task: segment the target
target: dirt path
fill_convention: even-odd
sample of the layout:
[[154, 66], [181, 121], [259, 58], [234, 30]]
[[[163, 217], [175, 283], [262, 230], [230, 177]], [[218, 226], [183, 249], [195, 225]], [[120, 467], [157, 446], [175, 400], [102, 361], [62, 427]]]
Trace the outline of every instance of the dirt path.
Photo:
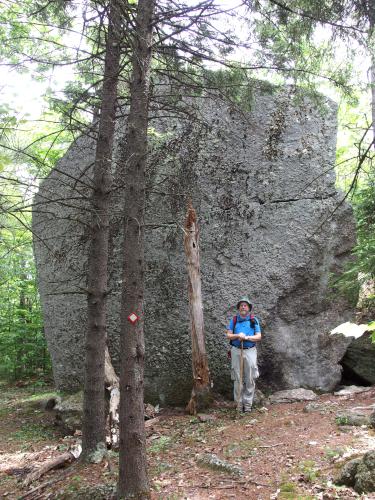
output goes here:
[[[348, 458], [375, 448], [375, 431], [368, 428], [337, 425], [336, 416], [339, 411], [348, 408], [369, 406], [375, 403], [375, 386], [371, 391], [348, 397], [323, 395], [306, 411], [308, 403], [276, 404], [240, 417], [233, 409], [216, 408], [200, 419], [182, 414], [162, 415], [148, 430], [148, 446], [149, 468], [153, 499], [292, 499], [348, 499], [352, 498], [375, 499], [375, 493], [360, 497], [351, 490], [334, 486], [331, 481], [337, 471]], [[49, 482], [45, 487], [38, 490], [28, 499], [106, 499], [116, 482], [117, 466], [117, 454], [112, 452], [103, 464], [88, 466], [76, 465], [57, 471], [52, 471], [28, 488], [22, 488], [22, 479], [33, 467], [66, 450], [76, 438], [63, 438], [53, 423], [53, 413], [41, 410], [39, 400], [45, 397], [43, 391], [34, 396], [29, 389], [3, 388], [0, 398], [0, 498], [17, 499], [32, 489]]]

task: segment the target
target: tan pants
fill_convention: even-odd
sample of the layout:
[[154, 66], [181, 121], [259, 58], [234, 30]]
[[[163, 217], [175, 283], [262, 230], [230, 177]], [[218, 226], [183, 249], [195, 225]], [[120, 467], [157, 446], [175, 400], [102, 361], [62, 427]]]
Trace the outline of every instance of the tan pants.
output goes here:
[[257, 365], [257, 354], [256, 347], [243, 350], [243, 368], [242, 387], [241, 385], [240, 376], [241, 354], [241, 349], [232, 346], [231, 351], [231, 369], [232, 379], [234, 382], [234, 400], [238, 406], [238, 410], [243, 411], [241, 410], [247, 411], [251, 410], [252, 405], [255, 392], [255, 380], [259, 377], [259, 373]]

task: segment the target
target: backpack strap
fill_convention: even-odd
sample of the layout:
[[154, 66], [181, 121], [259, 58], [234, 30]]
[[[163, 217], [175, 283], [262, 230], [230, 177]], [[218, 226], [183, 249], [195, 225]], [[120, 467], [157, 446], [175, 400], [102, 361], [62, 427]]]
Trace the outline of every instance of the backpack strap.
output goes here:
[[[232, 319], [233, 323], [233, 327], [232, 332], [234, 333], [235, 328], [237, 321], [237, 315], [235, 315]], [[230, 340], [230, 345], [234, 345], [232, 343], [232, 340]]]

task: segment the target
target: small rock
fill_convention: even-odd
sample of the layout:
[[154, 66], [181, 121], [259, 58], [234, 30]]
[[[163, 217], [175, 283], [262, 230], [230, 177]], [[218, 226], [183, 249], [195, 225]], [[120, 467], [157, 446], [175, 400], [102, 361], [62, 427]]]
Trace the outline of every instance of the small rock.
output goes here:
[[154, 418], [158, 412], [157, 411], [157, 410], [152, 404], [148, 403], [144, 405], [144, 414], [145, 420], [148, 420]]
[[220, 458], [213, 454], [207, 454], [209, 455], [198, 456], [197, 461], [198, 464], [212, 468], [210, 469], [226, 472], [234, 475], [243, 476], [245, 472], [239, 467], [230, 463], [220, 459]]
[[269, 398], [270, 403], [274, 404], [277, 403], [289, 403], [301, 401], [311, 401], [316, 400], [317, 396], [313, 391], [302, 388], [297, 388], [299, 389], [295, 389], [279, 391], [271, 395]]
[[265, 395], [258, 389], [256, 389], [255, 392], [254, 396], [253, 405], [256, 408], [263, 407], [267, 399]]
[[206, 414], [198, 414], [197, 417], [198, 420], [203, 423], [213, 421], [217, 420], [216, 419], [216, 417], [212, 415]]
[[303, 412], [308, 413], [316, 411], [320, 411], [322, 407], [321, 404], [312, 402], [314, 403], [312, 403], [307, 404], [303, 409]]
[[335, 480], [336, 485], [343, 485], [353, 487], [356, 492], [360, 494], [364, 493], [373, 492], [375, 491], [375, 451], [373, 450], [366, 453], [363, 457], [352, 460], [344, 466], [339, 476]]
[[339, 425], [357, 426], [358, 427], [365, 425], [366, 426], [370, 424], [370, 421], [368, 416], [361, 414], [349, 411], [347, 412], [341, 412], [336, 415], [336, 423]]
[[105, 456], [107, 456], [107, 448], [105, 444], [103, 443], [98, 443], [96, 450], [90, 454], [89, 458], [89, 462], [97, 464], [101, 463]]
[[40, 405], [41, 409], [48, 411], [49, 411], [55, 408], [55, 406], [61, 403], [61, 398], [58, 396], [56, 396], [51, 398], [40, 401]]
[[358, 465], [356, 473], [355, 480], [354, 488], [356, 492], [362, 494], [362, 493], [373, 492], [375, 491], [375, 451], [373, 450], [366, 453]]
[[353, 386], [348, 386], [344, 387], [340, 390], [334, 393], [335, 396], [347, 396], [364, 392], [368, 392], [373, 388], [369, 387], [366, 387], [351, 385]]
[[362, 460], [358, 458], [346, 463], [342, 469], [339, 475], [335, 478], [334, 483], [340, 486], [344, 485], [346, 486], [353, 487], [355, 482], [355, 477], [357, 472], [358, 466]]

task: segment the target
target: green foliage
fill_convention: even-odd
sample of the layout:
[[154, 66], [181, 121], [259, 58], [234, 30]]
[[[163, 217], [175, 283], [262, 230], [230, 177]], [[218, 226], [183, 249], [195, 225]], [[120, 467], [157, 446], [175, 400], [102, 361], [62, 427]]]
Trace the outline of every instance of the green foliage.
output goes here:
[[[65, 152], [68, 139], [65, 134], [55, 130], [55, 124], [43, 123], [34, 134], [25, 130], [18, 132], [10, 128], [4, 129], [0, 141], [0, 189], [2, 194], [0, 204], [0, 377], [13, 380], [36, 376], [50, 375], [51, 365], [44, 337], [40, 302], [37, 288], [35, 267], [32, 249], [32, 235], [30, 230], [31, 218], [31, 198], [37, 187], [35, 178], [43, 173], [48, 173], [59, 157]], [[2, 118], [3, 123], [7, 121], [6, 116], [12, 116], [11, 110], [3, 108]]]
[[347, 416], [337, 416], [335, 419], [336, 424], [340, 426], [344, 426], [349, 424], [349, 420]]
[[[355, 259], [348, 263], [343, 273], [332, 284], [338, 292], [345, 295], [355, 303], [357, 299], [359, 290], [361, 285], [375, 278], [375, 180], [373, 175], [363, 181], [361, 186], [356, 191], [352, 201], [357, 222], [357, 243], [353, 251]], [[375, 297], [371, 296], [366, 299], [375, 301]]]
[[38, 423], [28, 423], [23, 425], [20, 429], [10, 434], [8, 439], [12, 441], [26, 442], [37, 442], [43, 440], [53, 439], [55, 435], [52, 429], [42, 426]]
[[0, 251], [1, 255], [0, 266], [0, 376], [4, 378], [16, 380], [38, 374], [39, 376], [50, 373], [51, 366], [43, 333], [41, 310], [35, 275], [35, 267], [31, 247], [31, 235], [23, 226], [13, 227], [8, 226], [2, 228], [0, 234]]
[[[353, 68], [351, 60], [347, 58], [338, 64], [334, 62], [338, 45], [334, 33], [329, 37], [323, 37], [320, 26], [324, 25], [323, 19], [329, 22], [336, 16], [331, 3], [293, 1], [282, 2], [285, 7], [275, 6], [273, 2], [254, 2], [254, 8], [257, 12], [253, 22], [253, 28], [259, 41], [261, 49], [258, 60], [265, 67], [273, 67], [281, 83], [293, 83], [311, 92], [316, 92], [316, 88], [326, 82], [336, 87], [347, 96], [352, 95], [352, 84], [351, 79]], [[345, 16], [344, 12], [340, 10], [340, 16]], [[327, 29], [324, 34], [331, 32]]]
[[310, 460], [305, 460], [299, 464], [299, 470], [303, 476], [304, 481], [309, 482], [314, 482], [318, 478], [320, 474], [314, 461]]
[[215, 71], [207, 70], [203, 70], [203, 87], [209, 89], [217, 89], [225, 95], [226, 99], [238, 105], [241, 105], [242, 109], [250, 112], [253, 99], [253, 87], [254, 83], [249, 78], [246, 70], [245, 70], [239, 65], [234, 65], [229, 69], [220, 69]]
[[166, 451], [172, 443], [171, 437], [167, 436], [160, 436], [160, 437], [153, 441], [152, 445], [148, 448], [151, 453], [161, 453]]
[[372, 342], [375, 343], [375, 321], [373, 321], [368, 324], [368, 331], [372, 332], [371, 333], [372, 338]]

